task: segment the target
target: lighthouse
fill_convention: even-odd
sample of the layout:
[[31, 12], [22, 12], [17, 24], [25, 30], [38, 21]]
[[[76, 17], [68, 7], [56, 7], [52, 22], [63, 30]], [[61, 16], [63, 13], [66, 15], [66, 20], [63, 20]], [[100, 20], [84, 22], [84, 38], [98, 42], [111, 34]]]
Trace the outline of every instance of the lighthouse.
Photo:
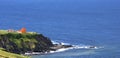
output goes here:
[[19, 33], [26, 33], [26, 28], [20, 28], [22, 29], [17, 32]]

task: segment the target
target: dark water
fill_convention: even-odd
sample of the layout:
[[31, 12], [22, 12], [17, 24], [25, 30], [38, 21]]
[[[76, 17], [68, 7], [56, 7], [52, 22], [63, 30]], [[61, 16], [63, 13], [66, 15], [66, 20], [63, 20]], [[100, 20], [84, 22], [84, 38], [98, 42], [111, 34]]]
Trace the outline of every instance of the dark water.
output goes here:
[[34, 58], [119, 58], [120, 56], [120, 13], [120, 1], [118, 0], [0, 0], [0, 29], [15, 29], [17, 30], [23, 27], [26, 27], [28, 31], [33, 31], [41, 33], [50, 38], [52, 39], [50, 40], [68, 43], [75, 45], [93, 45], [103, 47], [105, 48], [93, 49], [76, 49], [68, 50], [63, 52], [50, 54], [46, 55], [36, 55], [31, 57]]

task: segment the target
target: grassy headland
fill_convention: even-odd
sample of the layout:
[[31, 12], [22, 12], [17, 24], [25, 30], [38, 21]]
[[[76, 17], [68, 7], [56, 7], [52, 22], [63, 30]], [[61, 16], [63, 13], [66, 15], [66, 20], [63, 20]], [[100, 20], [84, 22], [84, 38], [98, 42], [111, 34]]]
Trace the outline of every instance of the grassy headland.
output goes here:
[[40, 34], [33, 32], [26, 32], [20, 33], [14, 30], [9, 30], [11, 31], [7, 30], [0, 30], [0, 48], [4, 48], [2, 49], [0, 49], [0, 57], [7, 58], [28, 58], [25, 56], [21, 56], [21, 54], [25, 54], [26, 52], [30, 53], [35, 52], [39, 52], [44, 53], [52, 51], [50, 50], [54, 51], [61, 48], [68, 48], [73, 46], [71, 45], [65, 45], [57, 44], [53, 44], [49, 38], [44, 36], [41, 34]]
[[51, 46], [53, 46], [53, 45], [50, 39], [46, 37], [45, 38], [42, 34], [38, 34], [34, 32], [19, 33], [16, 31], [12, 32], [8, 32], [8, 30], [0, 30], [0, 48], [2, 48], [5, 50], [0, 49], [0, 58], [2, 57], [5, 58], [29, 58], [25, 56], [21, 56], [20, 54], [24, 54], [26, 52], [42, 52], [49, 51]]

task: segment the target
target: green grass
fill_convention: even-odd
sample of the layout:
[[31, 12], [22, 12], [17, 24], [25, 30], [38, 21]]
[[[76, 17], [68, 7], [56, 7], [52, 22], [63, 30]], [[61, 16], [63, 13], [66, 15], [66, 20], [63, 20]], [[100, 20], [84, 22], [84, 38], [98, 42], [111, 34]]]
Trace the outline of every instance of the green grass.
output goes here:
[[17, 34], [19, 32], [9, 32], [6, 30], [0, 30], [0, 34], [6, 34], [10, 33]]
[[[0, 30], [0, 34], [8, 34], [9, 33], [18, 34], [18, 32], [9, 32], [6, 30]], [[25, 34], [38, 34], [35, 32], [28, 32]]]
[[0, 51], [0, 58], [30, 58], [30, 57], [17, 54], [11, 53], [1, 50]]
[[7, 34], [8, 33], [7, 30], [0, 30], [0, 34]]

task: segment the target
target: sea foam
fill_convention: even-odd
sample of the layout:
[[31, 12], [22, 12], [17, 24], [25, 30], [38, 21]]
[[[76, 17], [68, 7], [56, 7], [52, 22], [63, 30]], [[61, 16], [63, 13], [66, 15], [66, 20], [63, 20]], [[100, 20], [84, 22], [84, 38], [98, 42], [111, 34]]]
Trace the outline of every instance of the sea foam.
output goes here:
[[[62, 48], [55, 51], [50, 51], [50, 53], [62, 52], [73, 49], [98, 49], [102, 47], [99, 47], [90, 45], [86, 45], [80, 44], [82, 45], [71, 45], [74, 47], [64, 48]], [[52, 41], [53, 44], [57, 44], [61, 43], [63, 45], [70, 45], [72, 44], [61, 42]]]

